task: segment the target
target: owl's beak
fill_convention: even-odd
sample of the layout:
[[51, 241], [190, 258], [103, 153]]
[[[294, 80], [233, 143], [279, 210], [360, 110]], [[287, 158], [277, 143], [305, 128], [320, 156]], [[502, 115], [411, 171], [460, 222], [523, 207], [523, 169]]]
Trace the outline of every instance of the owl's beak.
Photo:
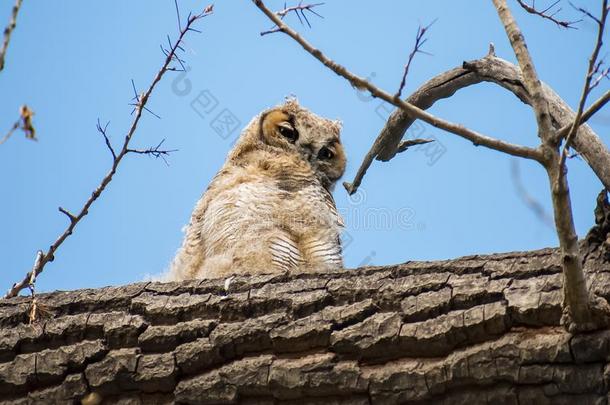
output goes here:
[[313, 163], [313, 159], [315, 158], [315, 153], [313, 148], [311, 144], [302, 144], [301, 147], [302, 150], [304, 155], [307, 159], [309, 162]]

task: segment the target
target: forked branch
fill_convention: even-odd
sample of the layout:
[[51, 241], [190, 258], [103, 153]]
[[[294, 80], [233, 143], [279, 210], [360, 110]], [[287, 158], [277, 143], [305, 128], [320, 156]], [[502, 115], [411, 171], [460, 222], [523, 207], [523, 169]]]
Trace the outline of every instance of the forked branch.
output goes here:
[[[600, 72], [602, 62], [598, 61], [599, 54], [603, 44], [603, 37], [608, 14], [608, 0], [603, 0], [600, 18], [591, 17], [597, 23], [598, 27], [596, 42], [589, 60], [587, 71], [585, 75], [584, 83], [575, 118], [569, 130], [565, 136], [565, 143], [561, 154], [559, 168], [562, 172], [568, 154], [568, 150], [571, 145], [580, 125], [582, 124], [582, 117], [587, 99], [591, 91], [599, 82], [602, 78], [608, 75], [608, 70]], [[599, 74], [598, 78], [593, 77], [597, 74]], [[592, 15], [586, 12], [586, 15]]]
[[288, 35], [303, 47], [302, 48], [338, 75], [343, 77], [354, 87], [360, 90], [367, 90], [375, 97], [379, 98], [402, 109], [410, 115], [438, 128], [448, 131], [464, 138], [476, 145], [480, 145], [516, 156], [537, 160], [542, 159], [540, 151], [524, 146], [513, 144], [493, 138], [469, 129], [462, 125], [453, 123], [439, 118], [381, 89], [349, 71], [343, 66], [330, 59], [319, 50], [313, 46], [287, 25], [274, 13], [267, 8], [261, 0], [253, 0], [254, 4], [278, 27], [280, 31]]
[[399, 88], [395, 96], [396, 97], [400, 98], [404, 87], [406, 83], [406, 79], [409, 72], [410, 67], [415, 55], [418, 53], [428, 54], [420, 48], [429, 40], [425, 36], [430, 27], [434, 24], [436, 20], [431, 22], [431, 23], [424, 27], [418, 26], [418, 28], [413, 49], [410, 53], [408, 59], [407, 63], [405, 65]]
[[[297, 17], [302, 25], [304, 20], [309, 28], [311, 28], [311, 25], [307, 17], [307, 12], [320, 18], [325, 18], [313, 9], [319, 6], [324, 5], [324, 3], [303, 4], [302, 0], [295, 6], [287, 7], [285, 2], [283, 9], [275, 13], [279, 18], [283, 20], [285, 16], [290, 13], [294, 13]], [[281, 27], [277, 25], [266, 31], [261, 32], [260, 35], [262, 36], [270, 34], [281, 31]]]
[[[564, 323], [570, 330], [595, 328], [608, 322], [609, 309], [607, 303], [594, 301], [589, 296], [578, 245], [578, 239], [575, 229], [569, 189], [565, 168], [565, 153], [560, 152], [549, 111], [549, 104], [538, 77], [524, 38], [505, 0], [492, 0], [495, 6], [520, 65], [527, 91], [531, 94], [533, 108], [535, 112], [544, 155], [543, 165], [547, 171], [553, 205], [555, 226], [561, 249], [564, 280], [563, 286], [564, 298]], [[594, 66], [600, 46], [598, 42], [591, 59], [584, 92], [570, 134], [576, 134], [590, 82], [591, 70]], [[607, 11], [607, 0], [603, 0], [604, 16]], [[600, 31], [603, 31], [603, 22], [600, 22]]]
[[545, 19], [554, 23], [558, 26], [562, 28], [571, 29], [576, 29], [575, 25], [583, 20], [582, 19], [571, 21], [558, 19], [556, 16], [563, 9], [559, 7], [555, 9], [555, 7], [559, 4], [561, 0], [557, 0], [547, 7], [541, 10], [536, 8], [535, 1], [536, 0], [532, 0], [532, 5], [528, 4], [523, 0], [517, 0], [520, 6], [526, 11], [531, 14], [537, 15]]

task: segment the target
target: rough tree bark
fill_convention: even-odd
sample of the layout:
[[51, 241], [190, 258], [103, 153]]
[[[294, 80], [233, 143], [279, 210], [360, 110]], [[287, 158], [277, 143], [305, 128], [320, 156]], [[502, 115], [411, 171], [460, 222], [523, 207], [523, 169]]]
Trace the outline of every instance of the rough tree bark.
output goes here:
[[[235, 277], [226, 289], [224, 280], [190, 281], [182, 283], [139, 283], [125, 286], [42, 294], [37, 297], [50, 316], [37, 324], [28, 324], [29, 297], [0, 300], [0, 403], [70, 403], [86, 398], [101, 398], [106, 403], [322, 403], [349, 404], [429, 402], [459, 404], [482, 403], [607, 403], [610, 380], [610, 329], [571, 335], [560, 325], [562, 275], [559, 252], [554, 248], [535, 251], [473, 256], [438, 262], [417, 262], [331, 273]], [[581, 244], [591, 293], [610, 299], [610, 209], [604, 194], [596, 211], [596, 225]]]

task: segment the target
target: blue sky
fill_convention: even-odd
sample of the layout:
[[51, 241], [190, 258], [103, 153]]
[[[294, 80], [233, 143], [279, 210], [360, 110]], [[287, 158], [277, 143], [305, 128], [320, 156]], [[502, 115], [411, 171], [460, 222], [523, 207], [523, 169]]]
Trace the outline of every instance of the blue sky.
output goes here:
[[[342, 79], [327, 70], [290, 39], [278, 33], [262, 37], [258, 33], [271, 25], [250, 1], [217, 1], [214, 14], [200, 23], [201, 34], [188, 35], [184, 56], [191, 70], [186, 75], [168, 74], [147, 105], [162, 119], [146, 114], [134, 138], [133, 147], [147, 148], [164, 139], [166, 147], [180, 150], [169, 157], [169, 164], [143, 156], [130, 156], [122, 163], [114, 181], [38, 279], [40, 292], [131, 283], [164, 271], [182, 240], [182, 230], [197, 199], [223, 162], [239, 132], [218, 131], [216, 117], [231, 116], [243, 127], [255, 114], [293, 94], [315, 113], [344, 121], [342, 136], [349, 159], [345, 180], [350, 180], [383, 125], [387, 107], [355, 91]], [[109, 121], [108, 134], [118, 148], [130, 124], [131, 78], [140, 91], [147, 87], [164, 59], [158, 45], [176, 36], [177, 26], [173, 1], [24, 1], [0, 80], [0, 135], [14, 123], [21, 103], [32, 107], [39, 139], [36, 144], [18, 134], [0, 147], [0, 258], [0, 288], [7, 288], [31, 267], [37, 250], [49, 246], [66, 227], [66, 219], [56, 208], [79, 209], [111, 165], [111, 158], [94, 124]], [[450, 258], [462, 255], [542, 248], [557, 245], [556, 233], [521, 202], [511, 178], [511, 158], [472, 144], [422, 123], [415, 128], [420, 136], [437, 138], [437, 153], [429, 149], [408, 151], [388, 163], [375, 162], [352, 200], [340, 185], [335, 191], [336, 202], [346, 217], [348, 243], [344, 253], [347, 266]], [[497, 56], [516, 61], [491, 2], [464, 0], [344, 2], [330, 0], [318, 9], [325, 19], [310, 18], [313, 28], [302, 27], [293, 15], [286, 20], [332, 58], [389, 91], [395, 91], [418, 26], [436, 20], [424, 49], [433, 55], [417, 55], [408, 78], [405, 95], [436, 74], [486, 54], [489, 42], [495, 42]], [[572, 107], [576, 106], [595, 33], [593, 24], [584, 21], [578, 30], [562, 30], [522, 11], [509, 1], [523, 30], [541, 78], [553, 87]], [[437, 103], [430, 112], [490, 135], [532, 146], [537, 142], [533, 113], [512, 95], [492, 85], [483, 84], [460, 91], [454, 98]], [[583, 160], [569, 161], [569, 177], [578, 236], [584, 236], [593, 223], [593, 209], [601, 184]], [[520, 161], [523, 186], [551, 212], [546, 173], [535, 163]], [[605, 111], [590, 123], [604, 140], [610, 126], [610, 111]], [[179, 1], [183, 14], [206, 6], [198, 1]], [[0, 8], [0, 22], [8, 21], [9, 3]], [[269, 8], [280, 9], [284, 1], [267, 1]], [[594, 92], [593, 98], [609, 87], [606, 81]], [[566, 1], [564, 16], [575, 17]], [[591, 9], [598, 2], [578, 1]]]

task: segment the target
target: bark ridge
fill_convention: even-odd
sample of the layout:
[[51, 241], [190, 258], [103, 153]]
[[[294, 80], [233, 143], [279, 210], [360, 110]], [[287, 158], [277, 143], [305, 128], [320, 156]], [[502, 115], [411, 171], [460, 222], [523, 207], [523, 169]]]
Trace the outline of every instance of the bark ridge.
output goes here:
[[[400, 265], [314, 274], [234, 277], [226, 290], [225, 280], [196, 280], [179, 283], [146, 283], [38, 295], [39, 301], [50, 317], [33, 325], [28, 324], [29, 298], [21, 297], [0, 301], [0, 403], [71, 403], [95, 396], [107, 403], [137, 404], [142, 403], [269, 403], [345, 404], [440, 403], [555, 403], [606, 404], [610, 377], [610, 329], [572, 336], [560, 326], [562, 277], [559, 252], [552, 248], [537, 251], [475, 256], [436, 262], [410, 262]], [[606, 299], [610, 298], [610, 272], [606, 244], [601, 242], [587, 252], [586, 268], [591, 292]]]

